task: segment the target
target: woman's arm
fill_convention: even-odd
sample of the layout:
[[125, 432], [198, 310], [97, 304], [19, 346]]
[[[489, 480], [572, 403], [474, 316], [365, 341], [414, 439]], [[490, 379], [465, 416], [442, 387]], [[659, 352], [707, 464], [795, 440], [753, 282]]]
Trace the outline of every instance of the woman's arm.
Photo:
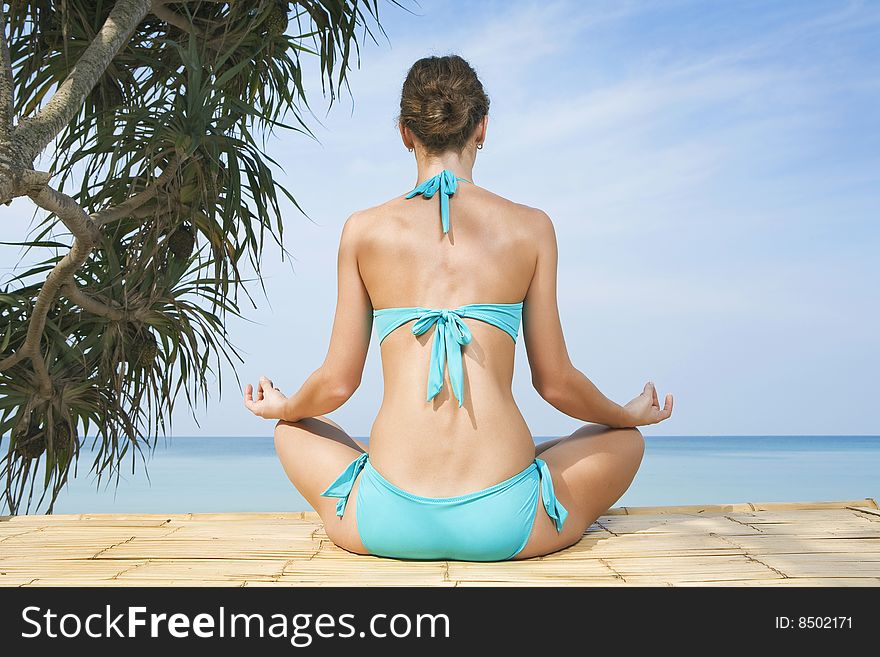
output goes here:
[[346, 219], [341, 233], [337, 265], [338, 274], [337, 303], [328, 351], [321, 366], [310, 375], [295, 394], [287, 398], [265, 377], [261, 377], [255, 396], [251, 384], [247, 385], [245, 392], [245, 405], [260, 417], [293, 421], [325, 414], [337, 409], [351, 397], [360, 383], [372, 331], [372, 304], [360, 275], [357, 260], [358, 212]]
[[524, 302], [523, 313], [523, 331], [534, 387], [545, 400], [563, 413], [578, 419], [614, 427], [630, 427], [656, 423], [670, 416], [672, 409], [672, 395], [667, 395], [664, 409], [660, 409], [653, 383], [648, 383], [641, 394], [623, 407], [606, 397], [588, 378], [571, 363], [560, 322], [557, 300], [557, 277], [558, 251], [555, 230], [550, 217], [542, 211], [538, 211], [536, 231], [537, 254], [534, 275]]

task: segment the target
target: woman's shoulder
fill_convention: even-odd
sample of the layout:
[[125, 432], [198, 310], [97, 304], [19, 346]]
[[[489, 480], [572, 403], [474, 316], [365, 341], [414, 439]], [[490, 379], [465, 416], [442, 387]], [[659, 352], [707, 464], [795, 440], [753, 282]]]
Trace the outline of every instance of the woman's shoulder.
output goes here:
[[492, 207], [492, 211], [503, 217], [505, 226], [509, 229], [515, 229], [522, 236], [528, 239], [535, 239], [552, 229], [552, 222], [548, 213], [541, 209], [522, 202], [518, 202], [483, 188], [479, 188], [487, 201]]
[[[474, 184], [469, 192], [478, 195], [480, 203], [486, 206], [492, 216], [502, 217], [507, 231], [514, 229], [523, 236], [536, 237], [553, 230], [550, 216], [543, 209], [513, 200]], [[408, 215], [407, 211], [411, 205], [411, 200], [406, 198], [405, 193], [376, 204], [355, 210], [344, 221], [343, 233], [348, 234], [353, 238], [375, 236], [377, 232], [394, 231], [395, 217], [405, 224]]]
[[475, 185], [472, 189], [481, 196], [480, 201], [493, 207], [493, 210], [503, 212], [506, 222], [519, 221], [527, 228], [539, 228], [550, 221], [549, 215], [541, 209], [524, 203], [513, 200], [491, 190]]

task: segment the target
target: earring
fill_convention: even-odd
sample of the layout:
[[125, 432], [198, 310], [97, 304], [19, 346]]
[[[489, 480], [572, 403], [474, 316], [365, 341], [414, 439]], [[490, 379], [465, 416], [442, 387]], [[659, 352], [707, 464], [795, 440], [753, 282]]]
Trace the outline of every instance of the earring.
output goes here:
[[409, 152], [413, 152], [413, 148], [409, 148], [408, 150]]
[[482, 149], [483, 147], [483, 143], [478, 143], [477, 145], [477, 149]]

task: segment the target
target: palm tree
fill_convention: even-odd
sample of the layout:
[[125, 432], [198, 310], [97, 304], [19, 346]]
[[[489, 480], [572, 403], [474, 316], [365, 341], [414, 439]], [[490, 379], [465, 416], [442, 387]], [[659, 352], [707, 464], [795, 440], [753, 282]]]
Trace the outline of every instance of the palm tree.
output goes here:
[[[5, 283], [0, 292], [0, 439], [4, 505], [14, 514], [47, 500], [50, 513], [72, 467], [74, 474], [84, 435], [94, 428], [95, 457], [91, 467], [100, 482], [114, 475], [117, 486], [125, 455], [143, 455], [170, 426], [170, 413], [182, 392], [191, 411], [209, 392], [209, 372], [219, 377], [221, 363], [241, 360], [223, 325], [228, 315], [241, 315], [239, 297], [260, 274], [260, 262], [267, 236], [285, 252], [279, 192], [302, 211], [291, 193], [272, 178], [272, 161], [257, 141], [277, 126], [313, 137], [303, 114], [310, 110], [303, 83], [303, 61], [313, 59], [320, 65], [322, 88], [332, 104], [345, 84], [353, 54], [360, 65], [359, 28], [375, 42], [371, 26], [379, 28], [377, 0], [220, 1], [124, 0], [14, 0], [0, 5], [0, 203], [26, 196], [48, 213], [27, 238], [14, 244], [39, 253], [39, 262]], [[48, 170], [36, 170], [33, 162], [47, 150]], [[251, 281], [241, 271], [246, 264], [257, 274]]]

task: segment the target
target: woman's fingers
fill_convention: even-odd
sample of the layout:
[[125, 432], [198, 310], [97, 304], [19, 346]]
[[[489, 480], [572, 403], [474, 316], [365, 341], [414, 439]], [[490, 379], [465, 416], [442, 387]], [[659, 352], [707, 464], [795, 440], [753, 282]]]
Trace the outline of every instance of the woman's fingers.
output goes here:
[[273, 389], [273, 385], [271, 380], [264, 376], [261, 376], [259, 380], [257, 391], [257, 401], [262, 401], [265, 396], [265, 391]]
[[256, 413], [256, 404], [253, 397], [253, 387], [251, 384], [247, 384], [245, 389], [244, 402], [247, 409], [255, 413]]
[[261, 416], [265, 412], [265, 406], [263, 403], [266, 399], [266, 395], [268, 391], [279, 391], [268, 377], [261, 376], [255, 389], [251, 384], [247, 384], [245, 388], [244, 399], [245, 406], [256, 415]]
[[642, 394], [646, 395], [649, 399], [652, 405], [659, 408], [659, 402], [655, 385], [654, 385], [653, 381], [648, 381], [644, 386]]
[[664, 406], [660, 413], [661, 420], [664, 420], [671, 416], [673, 408], [673, 395], [670, 393], [668, 393], [665, 398]]

